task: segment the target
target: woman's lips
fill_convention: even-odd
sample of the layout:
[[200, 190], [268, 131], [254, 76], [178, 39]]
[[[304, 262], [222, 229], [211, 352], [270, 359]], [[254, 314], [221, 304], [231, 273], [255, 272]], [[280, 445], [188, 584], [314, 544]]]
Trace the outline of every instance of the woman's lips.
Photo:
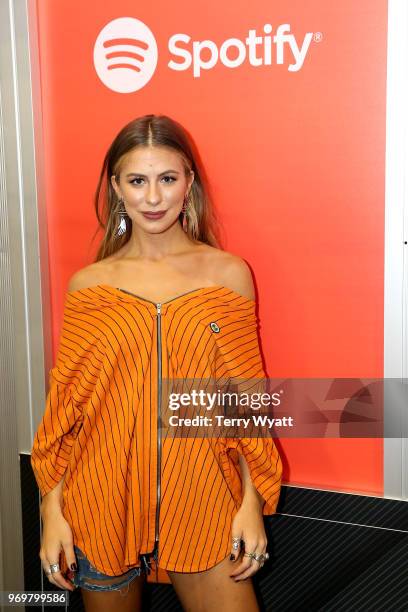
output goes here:
[[145, 216], [145, 218], [154, 220], [155, 219], [159, 219], [163, 217], [166, 212], [167, 211], [162, 211], [160, 212], [145, 212], [141, 213]]

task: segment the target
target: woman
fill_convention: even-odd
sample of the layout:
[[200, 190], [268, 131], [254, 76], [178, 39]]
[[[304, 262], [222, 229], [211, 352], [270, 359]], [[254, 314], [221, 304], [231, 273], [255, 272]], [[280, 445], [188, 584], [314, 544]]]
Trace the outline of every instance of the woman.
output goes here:
[[166, 569], [185, 610], [258, 610], [251, 579], [268, 557], [263, 515], [275, 513], [280, 491], [282, 463], [272, 438], [200, 437], [190, 428], [187, 435], [175, 437], [161, 413], [169, 381], [183, 385], [192, 379], [200, 381], [202, 388], [211, 388], [211, 380], [265, 380], [258, 344], [253, 281], [245, 261], [219, 248], [216, 233], [217, 225], [193, 142], [181, 125], [166, 116], [145, 115], [129, 123], [117, 134], [105, 158], [96, 194], [96, 213], [105, 233], [95, 262], [74, 274], [69, 283], [64, 310], [64, 319], [56, 365], [50, 372], [50, 384], [45, 413], [34, 440], [31, 460], [42, 498], [41, 513], [44, 527], [40, 553], [41, 563], [52, 585], [73, 590], [69, 575], [81, 589], [87, 612], [109, 610], [140, 610], [142, 583], [152, 567]]

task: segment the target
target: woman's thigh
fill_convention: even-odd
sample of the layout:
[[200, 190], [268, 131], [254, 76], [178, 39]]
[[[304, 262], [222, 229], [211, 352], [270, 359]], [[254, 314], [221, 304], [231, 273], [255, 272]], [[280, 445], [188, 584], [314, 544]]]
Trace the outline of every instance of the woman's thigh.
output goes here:
[[77, 562], [78, 570], [75, 574], [74, 583], [76, 586], [81, 588], [81, 594], [85, 606], [86, 612], [123, 612], [138, 612], [141, 608], [141, 602], [143, 586], [145, 576], [142, 568], [136, 567], [119, 576], [109, 576], [98, 571], [89, 561], [84, 554], [78, 547], [74, 546]]
[[236, 581], [229, 575], [237, 565], [230, 562], [229, 555], [225, 559], [210, 569], [202, 572], [186, 573], [167, 571], [185, 612], [212, 612], [217, 609], [226, 612], [259, 612], [259, 608], [255, 594], [252, 581], [250, 577], [244, 580]]
[[143, 584], [145, 579], [144, 575], [134, 578], [122, 592], [117, 590], [103, 591], [98, 591], [85, 589], [81, 589], [82, 598], [86, 612], [142, 612], [142, 600]]

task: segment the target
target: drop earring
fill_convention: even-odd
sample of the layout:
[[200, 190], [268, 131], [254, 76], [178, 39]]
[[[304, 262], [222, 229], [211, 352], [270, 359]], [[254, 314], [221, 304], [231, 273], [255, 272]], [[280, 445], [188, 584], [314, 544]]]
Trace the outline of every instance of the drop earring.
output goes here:
[[119, 236], [123, 235], [126, 232], [127, 228], [126, 219], [128, 216], [124, 204], [124, 200], [122, 196], [120, 199], [119, 197], [118, 203], [120, 207], [117, 213], [120, 220], [119, 225], [118, 224], [116, 235]]
[[187, 195], [184, 200], [183, 202], [182, 211], [183, 215], [182, 222], [182, 227], [185, 232], [189, 231], [188, 230], [187, 221], [187, 210], [191, 202], [189, 195]]

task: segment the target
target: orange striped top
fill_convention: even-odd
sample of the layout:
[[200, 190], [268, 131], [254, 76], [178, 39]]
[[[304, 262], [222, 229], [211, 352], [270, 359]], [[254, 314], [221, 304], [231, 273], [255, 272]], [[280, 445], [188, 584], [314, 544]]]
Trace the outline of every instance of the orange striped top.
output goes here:
[[[267, 433], [257, 437], [231, 437], [163, 436], [159, 411], [164, 382], [172, 380], [204, 380], [235, 377], [265, 379], [259, 348], [255, 302], [222, 285], [198, 288], [159, 304], [123, 289], [104, 284], [66, 293], [62, 329], [56, 362], [49, 374], [49, 388], [44, 415], [35, 434], [30, 461], [42, 496], [54, 488], [64, 475], [62, 511], [72, 530], [74, 542], [101, 573], [116, 576], [141, 563], [141, 556], [151, 552], [156, 568], [181, 572], [194, 572], [209, 569], [227, 556], [231, 547], [231, 522], [242, 500], [238, 452], [245, 457], [254, 486], [264, 499], [263, 515], [275, 514], [281, 486], [282, 463], [273, 438]], [[60, 564], [63, 572], [68, 568], [62, 554]]]

